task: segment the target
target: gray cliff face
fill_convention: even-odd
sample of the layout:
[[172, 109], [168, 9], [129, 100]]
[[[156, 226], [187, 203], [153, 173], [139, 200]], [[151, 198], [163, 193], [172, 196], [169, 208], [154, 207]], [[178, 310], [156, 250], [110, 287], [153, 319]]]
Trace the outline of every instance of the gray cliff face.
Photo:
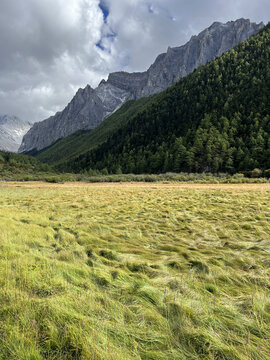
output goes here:
[[175, 82], [191, 73], [195, 69], [220, 56], [224, 53], [240, 43], [247, 40], [251, 36], [255, 34], [264, 27], [263, 23], [258, 25], [242, 18], [234, 22], [232, 21], [225, 24], [216, 22], [197, 36], [193, 36], [188, 43], [181, 47], [169, 48], [166, 54], [161, 54], [147, 72], [148, 74], [148, 81], [139, 94], [139, 96], [146, 96], [160, 92], [164, 90]]
[[93, 129], [98, 126], [103, 119], [112, 112], [126, 100], [126, 92], [120, 90], [112, 86], [106, 86], [102, 83], [97, 90], [92, 89], [89, 85], [84, 89], [79, 89], [72, 100], [62, 112], [58, 112], [53, 116], [39, 123], [35, 123], [28, 133], [24, 137], [19, 151], [21, 152], [36, 148], [39, 150], [45, 148], [59, 139], [67, 136], [81, 129]]
[[234, 22], [232, 21], [225, 24], [216, 22], [197, 36], [193, 36], [188, 43], [183, 46], [172, 48], [169, 47], [167, 53], [159, 55], [154, 63], [146, 72], [140, 73], [136, 73], [118, 72], [110, 74], [107, 81], [103, 80], [96, 89], [92, 89], [89, 85], [84, 89], [79, 89], [73, 99], [63, 111], [41, 122], [35, 124], [24, 137], [19, 150], [21, 152], [28, 151], [32, 149], [40, 150], [50, 145], [59, 139], [67, 136], [78, 130], [85, 129], [93, 129], [99, 125], [105, 118], [120, 107], [123, 103], [129, 99], [136, 99], [158, 93], [164, 90], [177, 81], [190, 73], [199, 66], [203, 65], [221, 55], [241, 42], [245, 41], [264, 27], [264, 23], [256, 24], [244, 19], [240, 19]]
[[17, 152], [21, 143], [23, 136], [28, 132], [32, 125], [30, 122], [24, 121], [15, 116], [7, 115], [0, 115], [0, 150], [11, 152]]

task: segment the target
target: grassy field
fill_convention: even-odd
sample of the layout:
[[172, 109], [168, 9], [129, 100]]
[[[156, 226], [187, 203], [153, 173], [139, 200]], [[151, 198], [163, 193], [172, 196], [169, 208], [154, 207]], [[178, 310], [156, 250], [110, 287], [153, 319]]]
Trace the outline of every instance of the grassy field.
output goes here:
[[7, 183], [0, 186], [0, 359], [28, 360], [53, 359], [130, 360], [217, 359], [270, 360], [270, 184], [229, 185], [131, 184], [85, 184]]

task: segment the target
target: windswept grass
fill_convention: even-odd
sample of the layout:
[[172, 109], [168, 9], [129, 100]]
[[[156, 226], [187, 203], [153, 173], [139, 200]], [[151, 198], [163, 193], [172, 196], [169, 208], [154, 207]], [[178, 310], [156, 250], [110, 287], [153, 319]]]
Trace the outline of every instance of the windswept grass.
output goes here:
[[15, 360], [63, 359], [122, 360], [214, 359], [267, 360], [270, 356], [270, 185], [181, 185], [141, 184], [70, 184], [60, 185], [35, 183], [5, 185], [0, 188], [0, 358]]

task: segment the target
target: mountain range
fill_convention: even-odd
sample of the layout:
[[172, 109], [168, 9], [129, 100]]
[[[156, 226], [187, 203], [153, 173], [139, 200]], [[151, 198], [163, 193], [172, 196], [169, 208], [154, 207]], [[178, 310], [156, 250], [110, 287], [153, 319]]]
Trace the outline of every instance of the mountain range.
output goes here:
[[26, 134], [33, 124], [27, 121], [24, 121], [15, 116], [11, 115], [0, 115], [0, 150], [12, 152], [17, 152], [19, 148], [22, 141], [24, 135]]
[[[127, 104], [103, 122], [104, 126], [102, 132], [104, 136], [106, 122], [107, 134], [105, 139], [91, 148], [91, 133], [83, 135], [89, 139], [89, 150], [71, 159], [64, 156], [58, 167], [61, 171], [86, 172], [101, 171], [102, 174], [111, 173], [135, 173], [198, 172], [224, 173], [249, 172], [257, 168], [270, 174], [270, 104], [269, 100], [270, 86], [270, 22], [261, 31], [222, 56], [199, 68], [161, 93], [149, 98], [146, 104], [139, 105], [140, 100]], [[71, 146], [72, 140], [68, 138], [59, 141], [58, 145], [62, 144], [62, 150]], [[117, 131], [115, 125], [112, 131], [110, 127], [110, 119], [119, 124]], [[49, 155], [50, 148], [45, 151]], [[99, 131], [99, 127], [92, 133]]]
[[79, 89], [74, 97], [64, 110], [45, 120], [34, 124], [24, 137], [18, 152], [39, 151], [49, 146], [58, 140], [66, 137], [80, 130], [91, 130], [97, 128], [102, 122], [106, 118], [118, 109], [129, 100], [135, 100], [162, 92], [174, 83], [191, 73], [195, 69], [218, 57], [238, 44], [246, 40], [263, 28], [264, 23], [256, 24], [244, 18], [224, 24], [216, 22], [196, 36], [192, 37], [188, 43], [182, 46], [168, 49], [166, 53], [159, 55], [147, 71], [140, 73], [117, 72], [110, 74], [107, 81], [103, 80], [95, 90], [89, 84], [83, 89]]
[[270, 109], [269, 104], [270, 82], [270, 23], [256, 34], [216, 59], [200, 67], [165, 90], [158, 94], [136, 100], [129, 100], [123, 106], [108, 117], [94, 130], [77, 132], [58, 141], [46, 149], [31, 152], [41, 161], [53, 165], [58, 169], [65, 172], [110, 173], [142, 173], [187, 172], [221, 172], [225, 173], [248, 172], [256, 168], [270, 174]]

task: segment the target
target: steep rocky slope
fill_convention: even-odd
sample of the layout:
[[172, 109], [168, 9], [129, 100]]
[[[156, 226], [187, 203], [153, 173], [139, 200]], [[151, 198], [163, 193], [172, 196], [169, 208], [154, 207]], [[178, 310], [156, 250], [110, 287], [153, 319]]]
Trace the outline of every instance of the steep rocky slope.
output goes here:
[[[242, 173], [249, 172], [260, 175], [262, 170], [267, 177], [270, 173], [270, 110], [269, 105], [270, 81], [270, 22], [263, 30], [243, 43], [185, 77], [161, 93], [151, 97], [149, 102], [139, 111], [127, 119], [122, 126], [108, 136], [104, 142], [79, 156], [62, 163], [60, 169], [77, 173], [98, 170], [104, 173], [114, 173], [157, 174], [171, 172], [183, 172]], [[107, 118], [94, 132], [111, 119]]]
[[31, 128], [32, 124], [26, 121], [24, 121], [15, 116], [5, 115], [0, 115], [0, 150], [12, 152], [17, 152], [20, 145], [23, 137], [27, 132]]
[[140, 73], [134, 73], [118, 72], [110, 74], [107, 81], [103, 80], [96, 89], [92, 89], [89, 85], [84, 89], [79, 89], [75, 96], [65, 109], [48, 119], [34, 125], [24, 137], [19, 150], [21, 152], [29, 151], [33, 149], [40, 150], [50, 145], [59, 139], [67, 136], [78, 130], [85, 129], [94, 129], [110, 114], [118, 108], [129, 99], [136, 99], [158, 93], [164, 90], [181, 78], [189, 74], [196, 68], [221, 55], [258, 32], [265, 25], [262, 23], [256, 24], [244, 19], [240, 19], [234, 22], [232, 21], [225, 24], [216, 22], [197, 36], [193, 36], [187, 44], [181, 47], [169, 48], [167, 52], [158, 56], [155, 62], [146, 72]]

